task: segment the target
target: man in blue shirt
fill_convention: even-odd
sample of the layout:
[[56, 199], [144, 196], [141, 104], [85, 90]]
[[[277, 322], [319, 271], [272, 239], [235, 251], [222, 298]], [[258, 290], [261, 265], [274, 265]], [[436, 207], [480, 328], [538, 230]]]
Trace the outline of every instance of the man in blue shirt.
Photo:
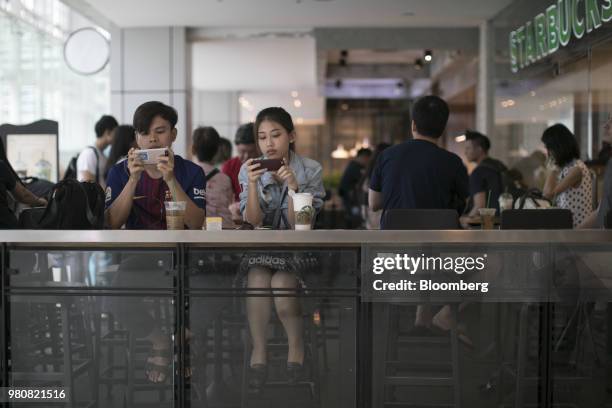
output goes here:
[[473, 162], [478, 165], [472, 172], [469, 177], [469, 182], [470, 198], [466, 216], [462, 218], [462, 224], [466, 224], [472, 217], [479, 217], [478, 208], [496, 208], [499, 212], [499, 196], [504, 192], [502, 173], [506, 170], [506, 166], [501, 162], [488, 156], [488, 153], [491, 145], [488, 137], [478, 132], [466, 130], [465, 153], [466, 158], [469, 162]]
[[463, 210], [468, 193], [468, 179], [467, 170], [458, 156], [439, 147], [437, 143], [444, 131], [449, 117], [449, 110], [445, 101], [436, 96], [425, 96], [416, 101], [412, 110], [412, 129], [413, 139], [387, 149], [382, 153], [372, 174], [369, 192], [369, 206], [372, 211], [383, 209], [383, 216], [381, 220], [381, 229], [393, 229], [392, 225], [385, 225], [384, 211], [392, 209], [456, 209], [460, 214]]
[[186, 201], [184, 221], [189, 229], [201, 229], [205, 216], [205, 178], [201, 167], [174, 154], [171, 147], [177, 136], [176, 124], [178, 119], [176, 111], [171, 107], [159, 102], [145, 102], [135, 110], [133, 125], [136, 130], [136, 141], [140, 149], [168, 148], [168, 156], [160, 157], [157, 164], [146, 165], [136, 156], [135, 149], [130, 149], [127, 159], [118, 163], [110, 169], [107, 180], [106, 197], [106, 214], [108, 223], [112, 229], [118, 229], [125, 225], [129, 229], [166, 229], [166, 224], [164, 203], [167, 190], [172, 193], [172, 201]]

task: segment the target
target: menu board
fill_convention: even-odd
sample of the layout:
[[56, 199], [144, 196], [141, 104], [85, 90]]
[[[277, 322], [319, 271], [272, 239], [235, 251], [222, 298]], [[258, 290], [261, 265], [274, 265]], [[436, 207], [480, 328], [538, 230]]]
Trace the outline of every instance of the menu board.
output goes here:
[[6, 137], [6, 149], [7, 157], [13, 168], [21, 178], [26, 177], [36, 177], [40, 179], [48, 180], [54, 183], [58, 181], [58, 144], [57, 135], [53, 134], [8, 134]]

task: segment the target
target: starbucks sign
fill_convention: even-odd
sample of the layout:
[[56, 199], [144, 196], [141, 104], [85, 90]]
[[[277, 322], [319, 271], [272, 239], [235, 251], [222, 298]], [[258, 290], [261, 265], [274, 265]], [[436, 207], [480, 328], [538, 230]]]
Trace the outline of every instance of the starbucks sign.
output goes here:
[[556, 4], [551, 5], [543, 12], [510, 33], [509, 39], [511, 66], [512, 72], [516, 72], [555, 52], [561, 47], [565, 47], [574, 39], [580, 39], [586, 34], [601, 27], [603, 23], [612, 21], [612, 0], [557, 0]]

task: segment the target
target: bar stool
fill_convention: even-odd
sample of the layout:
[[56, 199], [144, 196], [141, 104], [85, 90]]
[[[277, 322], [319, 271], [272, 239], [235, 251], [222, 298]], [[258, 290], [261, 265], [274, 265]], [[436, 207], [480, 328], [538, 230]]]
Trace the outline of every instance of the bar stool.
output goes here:
[[[392, 390], [399, 386], [447, 387], [452, 389], [452, 403], [427, 403], [426, 406], [461, 406], [461, 392], [459, 347], [457, 327], [458, 304], [451, 304], [451, 327], [449, 337], [433, 337], [429, 336], [417, 337], [408, 336], [399, 330], [399, 322], [401, 318], [400, 308], [404, 308], [407, 304], [397, 304], [381, 303], [374, 306], [373, 373], [373, 406], [382, 408], [389, 405], [414, 405], [414, 401], [390, 401], [389, 397]], [[400, 230], [446, 230], [459, 228], [458, 214], [455, 210], [441, 209], [393, 209], [383, 213], [385, 229]], [[397, 351], [408, 346], [421, 346], [425, 344], [443, 348], [450, 346], [450, 364], [425, 361], [416, 362], [399, 360]], [[422, 375], [422, 369], [428, 370], [427, 375]]]
[[[22, 306], [28, 309], [28, 318], [22, 322], [28, 324], [24, 329], [20, 329], [20, 324], [12, 322], [11, 349], [13, 363], [10, 374], [11, 386], [34, 386], [38, 384], [58, 384], [70, 390], [70, 401], [66, 406], [74, 407], [79, 406], [96, 407], [98, 402], [98, 376], [94, 352], [90, 301], [89, 297], [53, 296], [39, 296], [33, 297], [11, 296], [11, 302], [16, 308]], [[92, 399], [77, 401], [75, 384], [77, 379], [87, 374]]]
[[[501, 215], [501, 229], [526, 230], [549, 229], [573, 229], [573, 221], [571, 211], [566, 209], [512, 209], [503, 211]], [[516, 359], [515, 384], [515, 397], [514, 406], [518, 408], [523, 407], [525, 403], [524, 398], [527, 382], [541, 380], [540, 376], [527, 377], [528, 363], [527, 357], [528, 349], [528, 328], [530, 313], [533, 303], [522, 303], [517, 313], [518, 317], [518, 339]], [[540, 311], [540, 337], [543, 342], [540, 346], [544, 353], [541, 370], [550, 374], [550, 337], [552, 337], [550, 322], [552, 315], [551, 304], [547, 303]], [[513, 372], [501, 356], [500, 381], [503, 385], [503, 374]], [[551, 378], [543, 378], [549, 383], [545, 388], [550, 393]], [[548, 399], [548, 394], [542, 397]], [[503, 344], [500, 349], [505, 350]], [[506, 336], [500, 336], [502, 339]]]
[[[244, 343], [243, 375], [241, 389], [241, 408], [247, 408], [252, 400], [255, 404], [267, 403], [269, 407], [273, 407], [275, 402], [281, 402], [281, 406], [287, 406], [288, 400], [282, 401], [269, 397], [266, 392], [271, 388], [280, 389], [284, 388], [305, 389], [308, 393], [309, 399], [303, 401], [312, 408], [321, 408], [321, 382], [319, 372], [319, 340], [317, 334], [317, 329], [312, 320], [312, 313], [303, 313], [304, 323], [304, 367], [307, 375], [295, 384], [291, 384], [281, 380], [267, 380], [262, 396], [255, 396], [248, 391], [248, 372], [251, 353], [250, 351], [252, 344], [247, 330], [247, 339]], [[284, 335], [280, 329], [280, 320], [271, 322], [274, 329], [274, 335], [268, 341], [268, 350], [271, 358], [268, 358], [268, 366], [271, 372], [276, 364], [286, 361], [286, 351], [288, 346]], [[275, 358], [271, 356], [279, 353], [281, 357]], [[293, 404], [303, 400], [291, 400]]]

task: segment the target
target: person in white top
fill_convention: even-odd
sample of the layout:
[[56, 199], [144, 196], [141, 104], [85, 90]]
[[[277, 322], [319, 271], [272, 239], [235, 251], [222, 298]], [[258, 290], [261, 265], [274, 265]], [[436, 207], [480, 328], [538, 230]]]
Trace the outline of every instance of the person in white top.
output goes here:
[[103, 155], [103, 150], [112, 143], [114, 131], [118, 124], [117, 120], [113, 117], [109, 115], [103, 115], [97, 122], [95, 126], [96, 140], [94, 145], [86, 147], [79, 155], [77, 161], [77, 177], [78, 181], [98, 182], [104, 190], [106, 184], [104, 178], [104, 174], [106, 167], [107, 158]]
[[555, 124], [544, 131], [541, 139], [547, 150], [549, 161], [548, 167], [549, 171], [543, 190], [544, 198], [554, 199], [557, 207], [570, 210], [572, 213], [574, 229], [583, 223], [593, 210], [593, 189], [591, 173], [584, 163], [579, 159], [580, 155], [578, 143], [572, 132], [562, 124]]

